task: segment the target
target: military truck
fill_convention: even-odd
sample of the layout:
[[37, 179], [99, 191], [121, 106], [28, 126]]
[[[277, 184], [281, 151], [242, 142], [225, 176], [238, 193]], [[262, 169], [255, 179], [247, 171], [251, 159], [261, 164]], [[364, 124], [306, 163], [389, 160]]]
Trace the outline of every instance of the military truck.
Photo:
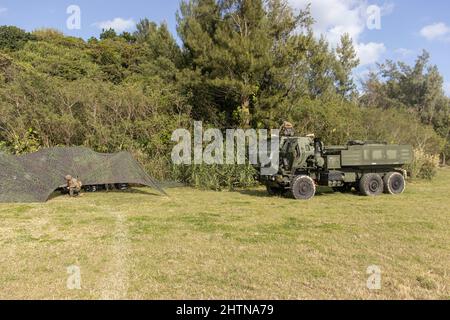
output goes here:
[[325, 147], [322, 141], [312, 135], [304, 137], [285, 137], [281, 138], [279, 169], [277, 174], [271, 175], [259, 175], [259, 180], [266, 186], [269, 195], [281, 195], [285, 194], [300, 200], [307, 200], [313, 198], [316, 193], [316, 186], [326, 186], [340, 192], [348, 192], [354, 189], [365, 196], [376, 196], [385, 193], [395, 195], [403, 193], [406, 186], [407, 171], [403, 167], [412, 161], [412, 147], [407, 145], [392, 145], [385, 143], [365, 141], [350, 141], [347, 145], [339, 146], [329, 146]]

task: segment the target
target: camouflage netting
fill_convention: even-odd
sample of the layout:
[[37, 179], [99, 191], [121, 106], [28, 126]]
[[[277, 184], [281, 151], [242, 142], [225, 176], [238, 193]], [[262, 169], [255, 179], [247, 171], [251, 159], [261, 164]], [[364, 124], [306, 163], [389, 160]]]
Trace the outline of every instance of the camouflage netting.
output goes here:
[[123, 183], [140, 185], [152, 187], [165, 194], [164, 190], [147, 174], [139, 163], [127, 152], [122, 152], [115, 154], [101, 154], [83, 147], [55, 147], [57, 148], [44, 149], [34, 153], [20, 156], [16, 156], [0, 153], [0, 203], [19, 202], [23, 203], [30, 202], [45, 202], [55, 190], [66, 185], [65, 176], [71, 175], [80, 179], [84, 185], [97, 185]]

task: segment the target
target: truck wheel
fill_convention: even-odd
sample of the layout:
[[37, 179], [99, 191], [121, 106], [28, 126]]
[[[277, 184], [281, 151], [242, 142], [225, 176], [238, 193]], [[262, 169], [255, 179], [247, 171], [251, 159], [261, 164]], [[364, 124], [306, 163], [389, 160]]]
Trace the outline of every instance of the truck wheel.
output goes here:
[[384, 186], [382, 178], [377, 174], [374, 173], [364, 174], [359, 183], [359, 185], [360, 193], [365, 196], [375, 196], [379, 195], [383, 193]]
[[406, 187], [406, 182], [403, 175], [397, 172], [392, 172], [385, 175], [384, 180], [384, 191], [386, 194], [397, 195], [402, 194], [404, 191]]
[[129, 187], [129, 185], [124, 183], [117, 183], [119, 184], [115, 184], [115, 188], [118, 190], [123, 191], [127, 190]]
[[269, 186], [266, 186], [267, 191], [270, 196], [280, 196], [282, 195], [284, 191], [283, 189]]
[[308, 200], [314, 197], [314, 196], [316, 192], [316, 186], [314, 180], [308, 176], [298, 176], [296, 177], [295, 177], [292, 183], [290, 194], [294, 199], [301, 200]]
[[91, 192], [93, 193], [98, 191], [97, 188], [97, 186], [93, 185], [88, 185], [90, 186], [85, 186], [84, 188], [85, 192], [91, 193]]

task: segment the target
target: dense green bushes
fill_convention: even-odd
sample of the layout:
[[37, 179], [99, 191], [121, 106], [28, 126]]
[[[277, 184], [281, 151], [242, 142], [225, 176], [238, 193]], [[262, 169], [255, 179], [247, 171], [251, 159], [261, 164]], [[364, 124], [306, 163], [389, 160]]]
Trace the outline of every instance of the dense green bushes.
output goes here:
[[84, 79], [68, 82], [62, 79], [41, 74], [34, 69], [18, 71], [12, 79], [0, 87], [0, 125], [1, 129], [0, 136], [6, 148], [15, 153], [33, 152], [40, 147], [48, 147], [58, 145], [85, 145], [101, 152], [112, 152], [125, 149], [133, 152], [146, 166], [150, 173], [160, 178], [168, 178], [171, 146], [170, 139], [174, 129], [189, 126], [189, 109], [184, 98], [179, 95], [177, 88], [166, 83], [157, 76], [140, 81], [128, 82], [118, 85], [107, 82]]
[[414, 149], [414, 159], [412, 163], [408, 165], [407, 169], [412, 179], [413, 178], [426, 179], [430, 180], [435, 177], [437, 173], [437, 169], [440, 161], [439, 156], [427, 154], [424, 150], [420, 149]]
[[22, 48], [28, 41], [36, 39], [33, 35], [21, 29], [14, 26], [0, 26], [0, 50], [5, 50], [7, 51], [12, 50], [16, 50]]
[[[391, 143], [409, 143], [429, 156], [449, 151], [450, 103], [439, 88], [441, 81], [437, 69], [428, 65], [428, 56], [420, 56], [414, 68], [401, 64], [396, 73], [392, 61], [379, 67], [386, 80], [372, 74], [364, 85], [364, 92], [359, 96], [352, 78], [352, 70], [358, 63], [350, 38], [345, 35], [337, 49], [332, 49], [324, 39], [317, 39], [312, 32], [313, 20], [308, 8], [296, 14], [283, 0], [270, 0], [265, 7], [262, 1], [201, 1], [191, 0], [182, 2], [178, 18], [178, 31], [183, 46], [179, 46], [164, 24], [159, 26], [145, 19], [140, 21], [134, 34], [119, 34], [106, 30], [100, 39], [85, 40], [65, 36], [56, 30], [44, 29], [29, 33], [14, 27], [0, 27], [0, 150], [16, 153], [32, 152], [39, 148], [60, 145], [84, 145], [101, 152], [113, 152], [126, 149], [132, 151], [151, 174], [161, 179], [177, 179], [195, 186], [215, 189], [245, 187], [253, 184], [253, 169], [249, 166], [200, 166], [172, 167], [170, 156], [172, 147], [171, 134], [177, 128], [190, 128], [194, 120], [202, 120], [206, 125], [221, 128], [278, 128], [285, 119], [293, 122], [299, 134], [315, 133], [328, 144], [341, 144], [353, 139], [381, 140]], [[413, 172], [418, 176], [431, 176], [426, 164], [414, 164]]]

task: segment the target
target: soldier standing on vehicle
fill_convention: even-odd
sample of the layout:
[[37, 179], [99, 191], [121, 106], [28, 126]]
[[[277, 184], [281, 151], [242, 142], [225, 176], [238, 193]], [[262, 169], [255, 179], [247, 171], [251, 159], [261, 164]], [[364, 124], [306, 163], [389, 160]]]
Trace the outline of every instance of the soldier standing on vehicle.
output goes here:
[[75, 197], [79, 195], [81, 191], [82, 186], [82, 182], [78, 179], [73, 178], [71, 175], [67, 175], [65, 178], [67, 183], [67, 187], [69, 192], [70, 197]]
[[293, 125], [289, 122], [285, 121], [282, 126], [280, 130], [281, 136], [291, 137], [295, 135], [295, 131]]

